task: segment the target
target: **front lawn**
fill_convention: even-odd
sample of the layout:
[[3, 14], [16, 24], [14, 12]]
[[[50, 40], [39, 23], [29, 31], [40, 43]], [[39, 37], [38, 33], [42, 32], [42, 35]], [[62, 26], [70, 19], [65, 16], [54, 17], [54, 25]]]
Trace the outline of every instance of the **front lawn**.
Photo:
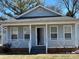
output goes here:
[[79, 55], [77, 54], [39, 54], [35, 55], [0, 55], [0, 59], [79, 59]]

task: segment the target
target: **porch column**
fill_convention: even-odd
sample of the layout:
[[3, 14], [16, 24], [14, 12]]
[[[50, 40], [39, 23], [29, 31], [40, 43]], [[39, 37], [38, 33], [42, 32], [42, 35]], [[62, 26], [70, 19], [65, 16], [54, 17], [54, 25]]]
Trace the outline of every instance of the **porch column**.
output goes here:
[[29, 26], [30, 30], [30, 35], [29, 46], [29, 54], [31, 51], [31, 41], [32, 37], [31, 30], [32, 29], [31, 26], [32, 25]]
[[46, 23], [46, 53], [48, 53], [48, 27]]
[[1, 45], [3, 45], [4, 37], [3, 26], [3, 25], [0, 26], [1, 30]]
[[77, 32], [78, 32], [77, 27], [78, 29], [78, 24], [75, 24], [75, 45], [77, 49], [78, 47], [78, 40], [77, 35], [78, 37]]

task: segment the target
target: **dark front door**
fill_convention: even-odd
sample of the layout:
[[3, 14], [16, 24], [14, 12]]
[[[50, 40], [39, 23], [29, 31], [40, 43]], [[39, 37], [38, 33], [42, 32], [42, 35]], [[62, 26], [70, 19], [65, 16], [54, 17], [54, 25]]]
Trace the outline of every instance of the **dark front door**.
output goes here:
[[44, 45], [44, 28], [37, 28], [37, 45]]

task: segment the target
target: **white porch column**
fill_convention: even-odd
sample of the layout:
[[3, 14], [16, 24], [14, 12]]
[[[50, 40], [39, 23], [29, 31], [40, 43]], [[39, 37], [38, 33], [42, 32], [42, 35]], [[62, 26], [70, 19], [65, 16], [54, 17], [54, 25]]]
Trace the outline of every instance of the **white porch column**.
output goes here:
[[0, 26], [1, 30], [1, 45], [5, 44], [3, 43], [4, 39], [4, 34], [3, 29], [3, 25]]
[[31, 30], [32, 29], [31, 26], [32, 25], [29, 26], [30, 30], [30, 35], [29, 46], [29, 54], [31, 51], [31, 41], [32, 37]]
[[78, 24], [75, 24], [75, 45], [77, 49], [78, 47], [78, 40], [77, 36], [79, 35], [77, 35], [78, 29], [77, 31], [78, 27]]
[[48, 53], [48, 27], [46, 23], [46, 53]]

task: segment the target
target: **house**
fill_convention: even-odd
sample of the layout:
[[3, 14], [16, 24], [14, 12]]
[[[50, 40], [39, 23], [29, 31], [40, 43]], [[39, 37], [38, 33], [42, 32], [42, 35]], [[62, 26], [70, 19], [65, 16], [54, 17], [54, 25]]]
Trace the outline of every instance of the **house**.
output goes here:
[[[10, 43], [12, 44], [11, 48], [17, 50], [17, 51], [20, 50], [24, 50], [25, 52], [28, 51], [29, 53], [34, 52], [32, 53], [39, 52], [43, 52], [47, 53], [52, 52], [54, 48], [63, 49], [78, 48], [79, 46], [79, 20], [69, 17], [65, 16], [63, 16], [59, 13], [52, 10], [43, 6], [39, 5], [40, 6], [37, 6], [20, 15], [15, 18], [16, 19], [11, 19], [3, 21], [0, 21], [0, 45], [2, 46], [3, 44]], [[44, 51], [41, 51], [42, 50]]]

